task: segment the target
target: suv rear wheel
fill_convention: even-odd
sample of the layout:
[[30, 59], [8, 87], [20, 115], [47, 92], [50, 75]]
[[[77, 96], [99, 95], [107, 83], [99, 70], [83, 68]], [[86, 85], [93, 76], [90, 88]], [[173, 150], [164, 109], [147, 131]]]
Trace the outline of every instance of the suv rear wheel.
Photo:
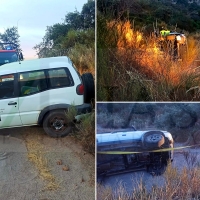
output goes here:
[[67, 136], [71, 131], [72, 129], [72, 122], [70, 122], [67, 118], [66, 113], [63, 111], [58, 110], [56, 111], [50, 111], [44, 119], [43, 124], [43, 128], [48, 135], [55, 138]]

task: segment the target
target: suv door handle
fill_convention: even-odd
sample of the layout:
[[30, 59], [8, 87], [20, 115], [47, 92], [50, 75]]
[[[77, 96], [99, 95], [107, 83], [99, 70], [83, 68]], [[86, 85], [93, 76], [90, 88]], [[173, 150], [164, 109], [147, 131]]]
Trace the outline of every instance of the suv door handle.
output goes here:
[[16, 102], [9, 102], [8, 105], [16, 105], [18, 103]]

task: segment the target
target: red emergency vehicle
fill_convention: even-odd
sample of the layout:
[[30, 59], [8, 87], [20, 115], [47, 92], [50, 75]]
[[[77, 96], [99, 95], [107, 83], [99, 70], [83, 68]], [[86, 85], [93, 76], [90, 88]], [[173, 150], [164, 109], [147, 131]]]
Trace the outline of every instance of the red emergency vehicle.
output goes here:
[[22, 52], [18, 49], [17, 48], [15, 44], [13, 43], [0, 43], [0, 65], [1, 65], [13, 62], [21, 61], [23, 60], [23, 56]]

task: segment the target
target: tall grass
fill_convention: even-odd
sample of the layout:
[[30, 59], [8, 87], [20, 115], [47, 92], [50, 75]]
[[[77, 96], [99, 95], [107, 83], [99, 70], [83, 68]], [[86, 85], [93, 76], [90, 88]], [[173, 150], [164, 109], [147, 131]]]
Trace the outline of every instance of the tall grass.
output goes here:
[[98, 17], [97, 36], [97, 100], [118, 101], [161, 101], [200, 100], [199, 92], [200, 94], [199, 85], [200, 83], [199, 72], [193, 65], [194, 60], [197, 59], [198, 55], [200, 52], [200, 45], [194, 37], [189, 36], [187, 40], [187, 45], [180, 45], [180, 53], [182, 56], [182, 61], [173, 58], [173, 49], [168, 47], [170, 44], [166, 44], [165, 51], [161, 51], [158, 40], [150, 34], [148, 35], [144, 34], [143, 30], [134, 30], [134, 28], [130, 21], [123, 22], [115, 20], [109, 21], [100, 16]]
[[78, 131], [77, 136], [80, 140], [85, 150], [90, 153], [94, 155], [95, 155], [95, 113], [93, 110], [93, 112], [88, 114], [82, 119], [80, 124], [77, 125]]
[[72, 61], [75, 65], [80, 74], [82, 74], [86, 72], [89, 72], [95, 75], [95, 47], [87, 47], [86, 45], [80, 44], [76, 44], [73, 48], [72, 47], [68, 53], [68, 55]]
[[[77, 115], [77, 109], [72, 105], [73, 106], [69, 107], [67, 113], [66, 111], [66, 115], [69, 121], [74, 122], [70, 125], [73, 125], [74, 129], [73, 133], [71, 133], [71, 137], [72, 136], [79, 140], [82, 145], [84, 150], [93, 155], [95, 154], [95, 112], [94, 110], [90, 113], [79, 115]], [[75, 119], [76, 116], [76, 121]]]

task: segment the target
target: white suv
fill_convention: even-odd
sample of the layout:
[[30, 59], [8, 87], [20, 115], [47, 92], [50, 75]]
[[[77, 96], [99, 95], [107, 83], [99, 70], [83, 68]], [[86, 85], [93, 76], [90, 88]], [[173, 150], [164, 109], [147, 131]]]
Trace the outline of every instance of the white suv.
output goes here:
[[91, 105], [89, 102], [94, 96], [94, 81], [92, 76], [90, 73], [84, 74], [81, 78], [78, 72], [77, 72], [69, 58], [64, 56], [60, 57], [45, 58], [12, 63], [4, 65], [0, 67], [0, 129], [6, 128], [35, 125], [42, 125], [46, 133], [53, 137], [59, 137], [66, 136], [71, 130], [71, 122], [67, 119], [66, 112], [71, 105], [75, 106], [78, 114], [86, 113], [91, 111]]
[[132, 128], [127, 129], [117, 130], [116, 131], [98, 134], [96, 135], [97, 143], [97, 174], [98, 178], [106, 176], [129, 172], [141, 170], [146, 170], [153, 175], [159, 175], [165, 172], [167, 164], [173, 160], [173, 152], [174, 142], [171, 133], [166, 131], [156, 130], [143, 130], [138, 131]]

